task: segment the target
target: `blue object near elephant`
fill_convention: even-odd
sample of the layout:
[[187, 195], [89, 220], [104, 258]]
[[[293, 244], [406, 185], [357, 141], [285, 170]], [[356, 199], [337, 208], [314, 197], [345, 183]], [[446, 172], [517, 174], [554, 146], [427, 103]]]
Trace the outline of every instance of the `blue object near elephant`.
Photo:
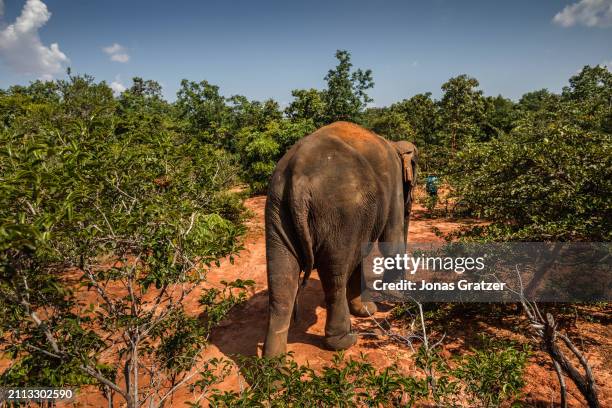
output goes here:
[[438, 192], [438, 186], [439, 180], [437, 176], [429, 175], [431, 176], [427, 176], [426, 181], [426, 189], [427, 193], [431, 196], [436, 196]]

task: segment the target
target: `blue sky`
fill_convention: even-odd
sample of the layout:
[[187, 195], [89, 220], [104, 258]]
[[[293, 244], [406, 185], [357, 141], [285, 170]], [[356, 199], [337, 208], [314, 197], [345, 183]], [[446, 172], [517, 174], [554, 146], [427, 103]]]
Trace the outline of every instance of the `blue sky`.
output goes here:
[[76, 73], [88, 73], [120, 89], [135, 76], [160, 81], [167, 97], [173, 100], [181, 79], [206, 80], [220, 86], [224, 95], [241, 94], [254, 99], [274, 98], [284, 105], [291, 100], [290, 91], [296, 88], [322, 87], [324, 74], [335, 64], [335, 49], [347, 49], [352, 53], [354, 66], [373, 69], [375, 87], [371, 92], [375, 105], [382, 106], [427, 90], [439, 97], [441, 84], [451, 77], [463, 73], [476, 77], [487, 95], [502, 95], [515, 99], [527, 91], [543, 88], [559, 91], [569, 77], [586, 64], [612, 64], [612, 0], [526, 1], [396, 1], [326, 0], [290, 1], [236, 0], [228, 1], [0, 0], [0, 88], [26, 83], [37, 78], [62, 78], [67, 65]]

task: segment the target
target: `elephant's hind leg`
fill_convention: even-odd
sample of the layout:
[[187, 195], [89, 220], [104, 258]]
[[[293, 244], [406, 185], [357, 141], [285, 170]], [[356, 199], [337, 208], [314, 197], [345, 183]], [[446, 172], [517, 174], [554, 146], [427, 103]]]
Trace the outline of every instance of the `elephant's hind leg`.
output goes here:
[[356, 335], [351, 332], [351, 324], [346, 290], [347, 284], [348, 272], [343, 270], [348, 266], [344, 265], [337, 265], [335, 270], [333, 266], [328, 266], [324, 268], [319, 268], [319, 274], [325, 294], [325, 298], [327, 309], [327, 316], [325, 330], [325, 344], [330, 348], [334, 350], [341, 350], [346, 349], [355, 344], [357, 340]]
[[361, 298], [361, 262], [351, 274], [347, 286], [347, 297], [350, 313], [355, 316], [360, 317], [367, 317], [377, 312], [377, 305], [373, 302], [363, 302]]
[[269, 310], [268, 325], [264, 349], [264, 356], [275, 356], [286, 352], [287, 339], [295, 300], [298, 288], [300, 269], [297, 259], [284, 248], [274, 248], [267, 251], [268, 284], [269, 296]]

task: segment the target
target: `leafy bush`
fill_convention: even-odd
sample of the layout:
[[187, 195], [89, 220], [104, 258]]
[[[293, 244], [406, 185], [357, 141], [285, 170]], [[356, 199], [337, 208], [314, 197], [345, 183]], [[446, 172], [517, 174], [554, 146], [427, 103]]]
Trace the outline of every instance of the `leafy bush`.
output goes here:
[[592, 240], [609, 241], [612, 236], [612, 146], [610, 134], [598, 129], [586, 129], [580, 122], [586, 113], [584, 105], [568, 103], [556, 112], [547, 114], [528, 114], [509, 135], [505, 135], [486, 143], [471, 143], [462, 150], [451, 163], [451, 181], [460, 199], [474, 211], [475, 215], [489, 219], [494, 223], [486, 231], [491, 239], [520, 240]]
[[[207, 372], [196, 388], [200, 391], [206, 389], [208, 402], [215, 407], [312, 407], [350, 407], [393, 406], [410, 407], [434, 402], [437, 406], [454, 407], [495, 407], [504, 402], [516, 403], [521, 395], [521, 390], [524, 385], [523, 374], [528, 354], [528, 349], [520, 349], [511, 343], [493, 341], [483, 337], [482, 347], [472, 350], [471, 354], [450, 360], [442, 358], [439, 353], [425, 353], [422, 346], [416, 356], [416, 366], [429, 374], [423, 378], [403, 375], [396, 365], [376, 370], [363, 354], [359, 359], [345, 359], [342, 352], [334, 355], [331, 365], [325, 366], [318, 372], [306, 365], [299, 365], [288, 355], [272, 358], [265, 358], [237, 356], [237, 363], [244, 378], [248, 385], [241, 391], [218, 391], [208, 387], [222, 379]], [[221, 371], [229, 372], [226, 364]], [[435, 378], [429, 377], [434, 372]]]
[[478, 349], [472, 349], [472, 354], [464, 355], [458, 359], [456, 368], [452, 370], [452, 375], [460, 380], [463, 391], [473, 401], [477, 401], [475, 405], [479, 407], [498, 407], [504, 401], [513, 401], [520, 398], [525, 382], [523, 377], [529, 349], [525, 348], [518, 349], [514, 344], [507, 342], [496, 342], [482, 336], [483, 345]]
[[241, 130], [237, 135], [237, 151], [241, 158], [242, 172], [242, 177], [249, 185], [253, 193], [265, 192], [270, 177], [278, 161], [292, 145], [304, 136], [315, 131], [314, 124], [309, 120], [291, 122], [287, 120], [268, 122], [265, 130], [261, 131], [248, 127]]
[[459, 407], [497, 407], [506, 402], [517, 404], [521, 397], [524, 384], [524, 372], [529, 352], [528, 347], [519, 347], [511, 342], [495, 341], [481, 335], [481, 345], [477, 348], [472, 348], [470, 353], [454, 357], [449, 359], [443, 358], [437, 349], [426, 351], [425, 347], [419, 347], [416, 357], [416, 366], [426, 373], [430, 391], [429, 396], [438, 406]]
[[342, 354], [336, 354], [331, 365], [324, 367], [321, 373], [317, 373], [308, 366], [300, 365], [285, 356], [273, 358], [240, 357], [238, 362], [245, 379], [251, 386], [240, 392], [225, 392], [213, 391], [209, 398], [212, 407], [287, 407], [344, 407], [395, 406], [410, 407], [419, 399], [427, 394], [427, 386], [424, 381], [402, 375], [395, 366], [378, 371], [362, 357], [360, 360], [345, 360]]
[[[95, 382], [120, 394], [132, 408], [144, 402], [145, 394], [131, 393], [115, 384], [116, 373], [121, 369], [133, 376], [122, 380], [129, 384], [145, 366], [172, 383], [195, 364], [211, 328], [184, 313], [182, 300], [204, 280], [206, 268], [221, 257], [237, 252], [240, 246], [242, 204], [225, 191], [235, 183], [237, 170], [226, 152], [181, 134], [170, 107], [155, 91], [154, 84], [138, 83], [117, 101], [105, 83], [95, 83], [92, 78], [71, 76], [69, 80], [14, 89], [0, 96], [3, 105], [13, 106], [0, 122], [0, 308], [2, 319], [2, 349], [14, 359], [0, 379], [3, 384], [61, 386]], [[243, 296], [229, 303], [218, 298], [207, 304], [210, 311], [216, 307], [226, 311]], [[113, 358], [102, 365], [101, 353], [112, 349]], [[154, 395], [163, 398], [164, 387], [156, 387]], [[94, 301], [88, 302], [84, 292], [91, 291]]]

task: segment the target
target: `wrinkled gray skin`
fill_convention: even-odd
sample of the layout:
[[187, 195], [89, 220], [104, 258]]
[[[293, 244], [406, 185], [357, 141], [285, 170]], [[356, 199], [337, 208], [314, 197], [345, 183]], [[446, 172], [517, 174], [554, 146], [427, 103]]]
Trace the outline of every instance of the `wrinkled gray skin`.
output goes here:
[[391, 142], [357, 125], [346, 122], [337, 122], [320, 129], [296, 143], [278, 163], [270, 181], [265, 211], [267, 269], [269, 294], [269, 319], [264, 351], [264, 356], [273, 356], [286, 352], [288, 331], [300, 281], [300, 272], [304, 270], [304, 283], [312, 269], [317, 269], [325, 294], [327, 317], [325, 329], [325, 344], [333, 350], [345, 349], [356, 343], [356, 336], [352, 334], [349, 313], [358, 316], [365, 316], [376, 311], [375, 303], [361, 301], [361, 245], [373, 241], [401, 243], [406, 241], [416, 171], [417, 149], [411, 142]]

